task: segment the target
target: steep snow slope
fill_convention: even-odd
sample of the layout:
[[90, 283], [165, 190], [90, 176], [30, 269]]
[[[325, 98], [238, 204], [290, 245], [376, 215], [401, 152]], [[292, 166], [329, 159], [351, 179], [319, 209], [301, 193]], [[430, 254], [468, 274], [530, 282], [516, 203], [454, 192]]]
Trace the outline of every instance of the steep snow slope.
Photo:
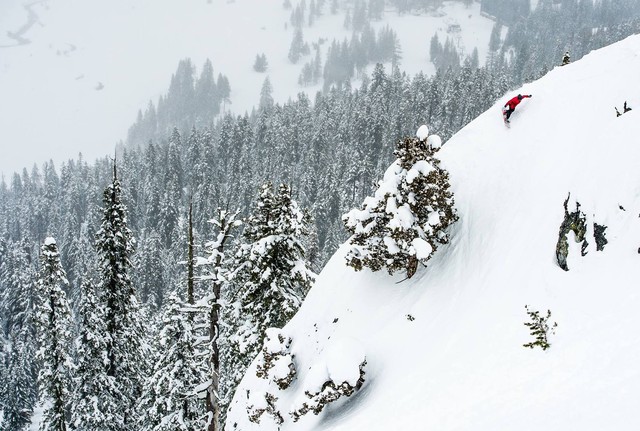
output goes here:
[[[519, 106], [508, 130], [502, 123], [500, 110], [510, 93], [445, 144], [439, 155], [450, 174], [460, 219], [451, 232], [452, 242], [438, 251], [427, 268], [421, 268], [413, 279], [396, 284], [403, 277], [369, 272], [356, 273], [344, 265], [345, 244], [324, 269], [298, 314], [282, 332], [292, 339], [290, 348], [298, 374], [288, 390], [281, 391], [255, 375], [255, 362], [235, 396], [228, 424], [243, 430], [279, 429], [268, 412], [262, 415], [259, 426], [246, 419], [247, 406], [258, 406], [266, 390], [279, 399], [273, 404], [283, 416], [282, 430], [604, 430], [640, 430], [637, 406], [640, 396], [640, 291], [637, 284], [640, 279], [640, 92], [637, 79], [640, 74], [640, 36], [634, 36], [551, 73], [519, 90], [534, 95]], [[360, 392], [332, 403], [316, 417], [311, 412], [294, 423], [288, 413], [298, 408], [305, 397], [304, 390], [316, 391], [323, 377], [342, 371], [354, 383], [361, 356], [366, 356], [365, 382]], [[579, 201], [588, 221], [588, 254], [581, 258], [579, 244], [571, 244], [567, 273], [555, 263], [555, 249], [564, 213], [563, 203], [570, 191], [572, 201]], [[558, 326], [549, 351], [525, 349], [522, 344], [533, 340], [523, 323], [529, 321], [524, 306], [545, 312], [549, 309]], [[608, 242], [603, 251], [596, 251], [592, 223], [605, 224]], [[613, 106], [620, 108], [625, 100], [636, 109], [616, 119]]]

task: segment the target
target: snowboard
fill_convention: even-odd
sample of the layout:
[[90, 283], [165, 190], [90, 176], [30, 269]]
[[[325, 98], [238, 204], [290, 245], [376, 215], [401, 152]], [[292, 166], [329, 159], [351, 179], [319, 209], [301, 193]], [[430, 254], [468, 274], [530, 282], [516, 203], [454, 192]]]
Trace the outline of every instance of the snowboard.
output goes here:
[[510, 121], [508, 120], [506, 115], [507, 109], [503, 108], [502, 113], [503, 120], [506, 127], [509, 128], [510, 128]]

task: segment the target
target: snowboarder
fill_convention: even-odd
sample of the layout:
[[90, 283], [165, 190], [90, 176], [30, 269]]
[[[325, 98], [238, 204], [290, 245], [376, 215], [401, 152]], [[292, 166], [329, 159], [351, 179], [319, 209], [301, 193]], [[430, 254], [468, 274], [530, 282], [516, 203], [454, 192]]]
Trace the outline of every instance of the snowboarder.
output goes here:
[[566, 51], [562, 59], [562, 63], [561, 66], [562, 66], [566, 65], [570, 63], [570, 58], [569, 51]]
[[516, 106], [525, 98], [531, 98], [533, 95], [525, 95], [519, 94], [514, 97], [507, 102], [503, 108], [503, 117], [506, 124], [510, 123], [509, 119], [511, 115], [515, 110]]

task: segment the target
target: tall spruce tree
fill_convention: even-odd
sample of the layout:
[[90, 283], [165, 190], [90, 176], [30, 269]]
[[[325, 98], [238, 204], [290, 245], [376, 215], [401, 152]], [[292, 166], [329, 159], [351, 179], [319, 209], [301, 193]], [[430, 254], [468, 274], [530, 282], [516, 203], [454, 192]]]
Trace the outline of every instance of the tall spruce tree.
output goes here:
[[40, 402], [44, 408], [42, 420], [40, 427], [40, 431], [64, 431], [68, 430], [67, 415], [69, 398], [70, 373], [72, 366], [70, 355], [71, 327], [71, 312], [62, 286], [68, 284], [65, 272], [62, 268], [58, 248], [54, 239], [49, 236], [41, 248], [41, 266], [37, 285], [40, 300], [37, 309], [36, 317], [39, 346], [37, 357], [41, 364], [38, 378]]
[[4, 331], [7, 335], [6, 370], [7, 380], [3, 382], [5, 395], [3, 401], [3, 415], [0, 424], [0, 429], [20, 430], [30, 423], [32, 414], [37, 400], [37, 374], [35, 318], [36, 296], [35, 282], [36, 278], [31, 256], [30, 241], [25, 239], [19, 242], [6, 244], [7, 253], [3, 258], [0, 268], [0, 278], [3, 288], [0, 299], [0, 314]]
[[261, 187], [256, 207], [246, 222], [241, 244], [232, 264], [233, 306], [228, 308], [228, 320], [234, 333], [231, 337], [231, 377], [236, 379], [233, 386], [237, 385], [245, 370], [262, 346], [267, 328], [274, 327], [281, 328], [291, 319], [314, 281], [314, 274], [307, 268], [303, 239], [309, 232], [310, 216], [292, 199], [290, 186], [282, 184], [276, 194], [271, 183], [266, 183]]
[[96, 234], [96, 246], [100, 259], [100, 271], [99, 300], [104, 308], [104, 318], [106, 326], [106, 351], [107, 375], [116, 383], [107, 389], [114, 391], [108, 394], [116, 403], [115, 410], [107, 413], [113, 418], [112, 429], [131, 430], [137, 429], [134, 407], [141, 393], [143, 376], [145, 371], [145, 357], [141, 313], [129, 273], [132, 267], [131, 258], [134, 251], [135, 240], [127, 222], [126, 208], [122, 201], [122, 191], [114, 161], [112, 182], [103, 193], [103, 211], [101, 227]]
[[72, 407], [71, 412], [70, 428], [79, 431], [115, 431], [121, 420], [118, 416], [118, 392], [115, 380], [107, 375], [107, 342], [108, 338], [104, 317], [104, 309], [98, 301], [93, 283], [89, 279], [85, 279], [81, 284], [80, 300], [78, 306], [78, 334], [74, 344], [75, 350], [76, 364], [73, 376], [73, 390], [70, 403]]

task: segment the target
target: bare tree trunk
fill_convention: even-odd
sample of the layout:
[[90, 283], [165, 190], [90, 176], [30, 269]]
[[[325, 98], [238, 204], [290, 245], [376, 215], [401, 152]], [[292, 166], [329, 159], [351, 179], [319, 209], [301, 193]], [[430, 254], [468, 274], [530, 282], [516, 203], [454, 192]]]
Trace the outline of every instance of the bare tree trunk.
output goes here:
[[187, 301], [190, 305], [194, 305], [194, 240], [193, 231], [192, 208], [192, 202], [190, 198], [189, 212], [188, 229], [188, 252], [187, 267], [188, 271], [187, 290]]
[[222, 282], [219, 277], [225, 244], [230, 235], [232, 228], [236, 226], [235, 217], [237, 213], [230, 216], [225, 210], [219, 210], [218, 218], [219, 226], [219, 230], [222, 236], [216, 250], [216, 257], [213, 263], [213, 280], [212, 291], [213, 297], [210, 312], [210, 372], [211, 384], [207, 391], [206, 405], [209, 416], [209, 422], [207, 427], [207, 431], [218, 431], [220, 428], [220, 406], [218, 397], [220, 378], [220, 359], [218, 341], [220, 333], [220, 328], [219, 324], [220, 316], [218, 300], [220, 299]]

